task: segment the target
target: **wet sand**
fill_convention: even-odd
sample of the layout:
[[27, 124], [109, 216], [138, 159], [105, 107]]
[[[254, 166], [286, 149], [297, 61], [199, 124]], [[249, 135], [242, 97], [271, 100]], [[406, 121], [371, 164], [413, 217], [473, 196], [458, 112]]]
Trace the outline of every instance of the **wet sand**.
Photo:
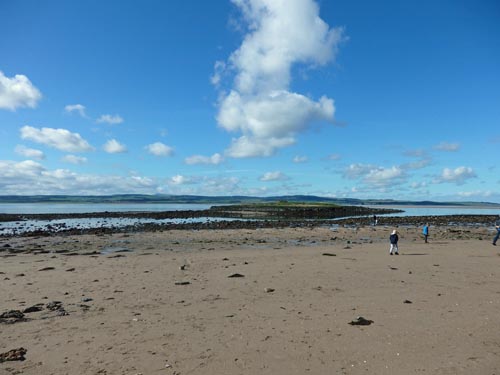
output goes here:
[[[0, 362], [0, 374], [361, 374], [496, 374], [500, 373], [499, 289], [500, 265], [499, 248], [491, 245], [492, 232], [486, 227], [431, 227], [430, 244], [424, 244], [417, 228], [400, 228], [400, 256], [388, 256], [388, 237], [392, 227], [367, 227], [361, 228], [289, 228], [277, 229], [177, 230], [143, 233], [0, 238], [1, 313], [37, 306], [42, 310], [26, 313], [18, 322], [0, 322], [0, 353], [22, 347], [27, 350], [25, 361]], [[349, 325], [360, 316], [374, 323], [366, 326]]]

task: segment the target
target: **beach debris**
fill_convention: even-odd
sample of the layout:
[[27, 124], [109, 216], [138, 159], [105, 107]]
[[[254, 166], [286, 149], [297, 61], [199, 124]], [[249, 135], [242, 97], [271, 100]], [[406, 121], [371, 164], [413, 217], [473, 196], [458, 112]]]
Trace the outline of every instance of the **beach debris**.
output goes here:
[[239, 278], [246, 277], [242, 274], [238, 273], [235, 273], [231, 274], [227, 277], [230, 278]]
[[337, 255], [333, 253], [331, 253], [326, 252], [321, 254], [324, 256], [333, 256], [333, 257]]
[[24, 314], [29, 313], [42, 311], [43, 309], [44, 304], [42, 303], [41, 303], [28, 307], [22, 311]]
[[21, 347], [19, 348], [10, 350], [6, 352], [2, 353], [0, 353], [0, 363], [8, 361], [24, 361], [27, 351], [25, 348]]
[[191, 284], [190, 281], [177, 281], [176, 280], [175, 285], [187, 285]]
[[266, 293], [271, 293], [275, 291], [275, 290], [276, 289], [267, 287], [264, 289]]
[[46, 304], [46, 308], [51, 311], [55, 311], [61, 309], [62, 307], [62, 302], [60, 301], [52, 301]]
[[409, 300], [404, 300], [403, 303], [408, 304], [412, 304], [413, 302]]
[[5, 312], [0, 315], [0, 323], [11, 324], [23, 321], [25, 321], [25, 318], [24, 313], [19, 310], [10, 310]]
[[373, 324], [375, 322], [372, 320], [368, 320], [361, 316], [358, 317], [358, 318], [348, 323], [348, 324], [353, 325], [365, 326]]
[[45, 267], [38, 270], [39, 271], [44, 271], [55, 270], [55, 267]]

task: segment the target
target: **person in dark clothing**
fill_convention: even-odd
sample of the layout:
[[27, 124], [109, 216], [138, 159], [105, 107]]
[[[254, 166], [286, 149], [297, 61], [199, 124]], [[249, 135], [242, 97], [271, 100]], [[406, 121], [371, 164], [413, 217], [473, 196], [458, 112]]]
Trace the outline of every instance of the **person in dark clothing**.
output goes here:
[[399, 255], [398, 246], [398, 235], [396, 230], [393, 230], [390, 236], [390, 255], [393, 255], [393, 252], [395, 255]]
[[500, 215], [498, 215], [495, 224], [495, 228], [497, 232], [494, 238], [493, 239], [492, 243], [495, 247], [496, 245], [496, 243], [500, 236]]

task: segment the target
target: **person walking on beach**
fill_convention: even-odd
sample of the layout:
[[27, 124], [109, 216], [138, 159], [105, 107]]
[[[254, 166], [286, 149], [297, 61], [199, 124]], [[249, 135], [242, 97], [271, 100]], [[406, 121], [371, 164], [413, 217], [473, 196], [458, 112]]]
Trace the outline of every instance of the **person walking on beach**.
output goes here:
[[393, 230], [390, 236], [390, 255], [393, 255], [393, 252], [395, 255], [399, 255], [398, 248], [398, 235], [396, 230]]
[[373, 225], [376, 226], [378, 222], [377, 216], [375, 215], [373, 215]]
[[493, 239], [492, 243], [495, 247], [496, 245], [496, 243], [500, 236], [500, 215], [498, 215], [495, 224], [495, 228], [497, 232], [494, 238]]
[[423, 227], [422, 233], [424, 237], [425, 243], [428, 243], [429, 229], [429, 225], [427, 222]]

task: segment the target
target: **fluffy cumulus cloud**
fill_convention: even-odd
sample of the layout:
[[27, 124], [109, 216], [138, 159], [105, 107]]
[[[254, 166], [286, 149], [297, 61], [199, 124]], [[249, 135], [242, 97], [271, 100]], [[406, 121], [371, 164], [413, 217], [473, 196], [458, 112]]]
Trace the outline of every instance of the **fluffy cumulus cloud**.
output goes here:
[[348, 179], [357, 180], [368, 186], [379, 188], [388, 187], [404, 183], [407, 179], [407, 174], [405, 170], [399, 166], [393, 166], [389, 168], [366, 164], [352, 164], [343, 170], [343, 176]]
[[19, 108], [25, 107], [34, 108], [42, 97], [40, 92], [25, 75], [15, 75], [14, 77], [10, 78], [4, 75], [5, 74], [0, 70], [0, 109], [5, 109], [13, 111]]
[[[243, 157], [270, 156], [278, 149], [293, 144], [297, 135], [311, 126], [316, 121], [326, 121], [333, 122], [335, 107], [332, 99], [323, 96], [317, 101], [300, 94], [289, 91], [292, 66], [298, 63], [313, 66], [324, 65], [334, 58], [339, 43], [342, 39], [342, 30], [330, 28], [319, 16], [319, 8], [313, 0], [295, 0], [285, 1], [263, 0], [232, 0], [241, 11], [249, 30], [241, 45], [229, 58], [228, 67], [236, 72], [232, 89], [221, 96], [217, 119], [219, 126], [230, 132], [241, 133], [241, 136], [233, 141], [227, 152], [229, 156], [237, 158]], [[219, 84], [225, 65], [219, 62], [216, 65], [212, 83]]]
[[80, 104], [75, 104], [73, 105], [67, 105], [65, 106], [65, 110], [67, 113], [71, 113], [75, 112], [79, 114], [80, 116], [85, 118], [86, 117], [85, 108], [86, 107]]
[[459, 150], [460, 148], [460, 144], [458, 143], [454, 143], [442, 142], [432, 147], [436, 150], [448, 152], [455, 152]]
[[64, 162], [77, 165], [86, 163], [87, 162], [87, 158], [75, 155], [73, 155], [69, 154], [62, 157], [61, 160]]
[[25, 146], [21, 145], [17, 145], [15, 149], [15, 152], [20, 155], [31, 159], [36, 159], [40, 160], [45, 159], [45, 154], [40, 150], [29, 148]]
[[29, 126], [23, 126], [20, 131], [22, 139], [31, 141], [66, 152], [81, 152], [92, 151], [93, 147], [77, 133], [73, 133], [65, 129], [45, 128], [40, 129]]
[[29, 160], [21, 162], [9, 161], [4, 161], [0, 160], [0, 190], [5, 194], [80, 194], [84, 195], [93, 194], [101, 194], [134, 193], [152, 194], [158, 191], [159, 187], [157, 182], [150, 178], [137, 176], [87, 175], [78, 174], [66, 169], [60, 169], [50, 170], [44, 167], [39, 163]]
[[96, 121], [97, 123], [101, 123], [114, 124], [119, 124], [124, 122], [124, 120], [121, 116], [117, 115], [102, 114]]
[[444, 168], [440, 176], [436, 177], [435, 182], [438, 183], [453, 183], [459, 185], [463, 185], [467, 180], [478, 177], [477, 176], [473, 169], [469, 167], [462, 166], [454, 169]]
[[224, 160], [223, 156], [218, 153], [216, 153], [211, 156], [194, 155], [186, 158], [185, 161], [186, 164], [191, 165], [201, 164], [204, 165], [217, 165], [221, 164]]
[[103, 147], [104, 151], [111, 154], [119, 153], [123, 153], [127, 152], [127, 150], [126, 146], [115, 139], [111, 139], [106, 142]]
[[160, 142], [156, 142], [151, 144], [150, 144], [145, 147], [148, 152], [153, 155], [158, 156], [172, 156], [174, 152], [173, 148], [164, 144]]
[[272, 172], [268, 172], [261, 176], [259, 180], [264, 182], [275, 181], [284, 181], [289, 179], [289, 177], [284, 174], [280, 171], [274, 171]]

